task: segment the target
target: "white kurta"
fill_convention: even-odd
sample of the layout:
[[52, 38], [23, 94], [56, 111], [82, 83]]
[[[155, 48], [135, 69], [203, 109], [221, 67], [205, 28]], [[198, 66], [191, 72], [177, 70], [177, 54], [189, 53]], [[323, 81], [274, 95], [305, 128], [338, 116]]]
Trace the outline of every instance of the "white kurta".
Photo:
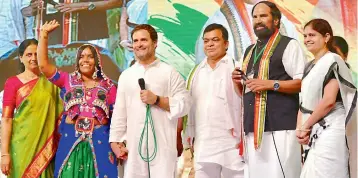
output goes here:
[[[202, 62], [199, 65], [195, 72], [193, 80], [192, 80], [190, 93], [193, 99], [193, 105], [189, 115], [189, 120], [195, 120], [195, 125], [191, 124], [188, 129], [195, 128], [195, 139], [194, 148], [195, 162], [201, 164], [201, 166], [205, 167], [203, 163], [215, 163], [228, 169], [239, 171], [243, 171], [244, 164], [242, 158], [239, 154], [239, 149], [236, 147], [240, 140], [241, 108], [241, 99], [236, 93], [232, 84], [231, 73], [234, 69], [233, 57], [226, 55], [217, 63], [215, 68], [213, 70], [208, 64], [206, 59]], [[233, 129], [235, 133], [233, 136], [231, 129]], [[195, 168], [198, 169], [199, 165]]]
[[[176, 147], [177, 125], [177, 119], [187, 114], [189, 111], [191, 103], [187, 90], [185, 88], [185, 82], [178, 72], [172, 67], [158, 60], [157, 60], [145, 68], [141, 64], [137, 63], [123, 72], [119, 78], [117, 96], [111, 123], [109, 142], [120, 142], [127, 141], [127, 147], [129, 151], [127, 160], [124, 166], [124, 178], [148, 178], [147, 163], [142, 160], [138, 152], [138, 147], [141, 134], [144, 125], [146, 113], [146, 105], [140, 100], [140, 89], [138, 82], [138, 78], [144, 78], [146, 84], [146, 88], [158, 96], [169, 97], [170, 113], [156, 106], [151, 106], [151, 111], [155, 129], [158, 146], [158, 151], [156, 157], [150, 164], [151, 177], [158, 178], [170, 178], [174, 177], [174, 171], [176, 167], [177, 153]], [[153, 137], [149, 129], [149, 152], [152, 153], [154, 148]], [[143, 146], [146, 147], [145, 140]]]
[[[324, 118], [325, 123], [324, 127], [317, 123], [313, 126], [310, 139], [311, 143], [307, 158], [302, 169], [301, 178], [348, 178], [348, 161], [349, 157], [347, 145], [351, 156], [350, 160], [352, 173], [352, 177], [355, 177], [357, 169], [356, 164], [357, 160], [357, 136], [356, 113], [354, 113], [356, 104], [357, 91], [353, 84], [349, 69], [341, 58], [336, 54], [328, 52], [320, 59], [303, 79], [302, 84], [300, 98], [301, 105], [307, 112], [302, 111], [302, 123], [306, 122], [321, 100], [324, 94], [324, 90], [326, 79], [330, 79], [328, 76], [333, 73], [339, 84], [340, 89], [339, 92], [343, 101], [336, 102], [335, 106]], [[354, 130], [348, 130], [351, 126]]]

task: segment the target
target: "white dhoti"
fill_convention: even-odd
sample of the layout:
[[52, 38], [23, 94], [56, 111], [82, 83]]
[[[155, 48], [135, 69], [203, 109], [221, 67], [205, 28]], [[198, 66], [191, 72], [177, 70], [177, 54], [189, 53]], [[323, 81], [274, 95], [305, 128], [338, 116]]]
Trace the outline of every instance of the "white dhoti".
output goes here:
[[233, 170], [220, 165], [221, 164], [213, 163], [196, 163], [195, 166], [195, 177], [198, 178], [244, 178], [244, 170]]
[[295, 130], [286, 130], [284, 131], [264, 132], [263, 136], [263, 140], [260, 150], [255, 150], [254, 145], [254, 137], [253, 133], [249, 133], [246, 137], [247, 141], [246, 143], [246, 147], [248, 159], [248, 164], [249, 178], [297, 178], [300, 176], [301, 168], [301, 147], [296, 138]]

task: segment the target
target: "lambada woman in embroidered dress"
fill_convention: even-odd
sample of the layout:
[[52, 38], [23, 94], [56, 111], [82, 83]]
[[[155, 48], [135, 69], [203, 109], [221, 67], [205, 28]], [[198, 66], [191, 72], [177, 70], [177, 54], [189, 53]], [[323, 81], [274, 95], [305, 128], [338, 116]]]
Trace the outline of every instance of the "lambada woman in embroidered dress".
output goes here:
[[5, 84], [4, 93], [2, 119], [2, 129], [1, 136], [2, 140], [1, 147], [1, 172], [11, 178], [32, 178], [37, 177], [46, 178], [53, 177], [54, 169], [53, 158], [56, 152], [58, 138], [55, 129], [59, 118], [63, 109], [61, 99], [59, 95], [60, 92], [58, 88], [48, 81], [45, 77], [41, 75], [37, 62], [37, 40], [33, 39], [27, 39], [22, 42], [19, 47], [19, 57], [21, 62], [19, 75], [8, 78]]
[[[306, 67], [302, 82], [300, 100], [300, 111], [298, 115], [297, 131], [296, 133], [298, 140], [301, 144], [308, 144], [305, 149], [305, 160], [300, 178], [349, 178], [349, 173], [348, 164], [349, 156], [353, 156], [350, 161], [356, 161], [357, 150], [356, 143], [357, 140], [356, 135], [356, 109], [357, 91], [353, 84], [350, 70], [340, 56], [331, 52], [332, 48], [332, 41], [333, 33], [331, 27], [327, 21], [322, 19], [315, 19], [308, 22], [304, 28], [304, 43], [308, 50], [313, 54], [315, 59], [309, 63]], [[352, 170], [356, 171], [356, 167], [351, 167]]]
[[48, 79], [64, 91], [65, 116], [62, 120], [59, 131], [61, 136], [55, 162], [55, 177], [72, 178], [87, 178], [102, 177], [114, 178], [118, 176], [116, 157], [112, 151], [108, 142], [109, 136], [109, 127], [112, 110], [116, 94], [116, 88], [109, 78], [106, 77], [101, 66], [100, 55], [94, 46], [90, 45], [84, 45], [79, 48], [77, 52], [76, 63], [76, 70], [71, 74], [57, 70], [55, 66], [48, 62], [48, 34], [60, 25], [54, 20], [44, 24], [41, 28], [38, 52], [40, 69]]

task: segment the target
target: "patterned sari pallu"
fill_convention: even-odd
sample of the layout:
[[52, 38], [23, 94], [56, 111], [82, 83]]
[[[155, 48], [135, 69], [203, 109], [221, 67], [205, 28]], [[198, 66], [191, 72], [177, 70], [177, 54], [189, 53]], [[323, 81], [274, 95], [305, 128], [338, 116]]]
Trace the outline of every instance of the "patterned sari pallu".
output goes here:
[[18, 95], [29, 94], [22, 101], [14, 115], [11, 144], [12, 168], [11, 174], [8, 178], [16, 178], [21, 177], [25, 178], [44, 177], [44, 178], [53, 177], [54, 167], [52, 160], [56, 151], [58, 143], [57, 135], [55, 131], [58, 119], [60, 117], [62, 110], [62, 103], [59, 97], [59, 91], [56, 86], [52, 85], [45, 77], [41, 76], [35, 84], [34, 86], [26, 85], [19, 89], [17, 93]]

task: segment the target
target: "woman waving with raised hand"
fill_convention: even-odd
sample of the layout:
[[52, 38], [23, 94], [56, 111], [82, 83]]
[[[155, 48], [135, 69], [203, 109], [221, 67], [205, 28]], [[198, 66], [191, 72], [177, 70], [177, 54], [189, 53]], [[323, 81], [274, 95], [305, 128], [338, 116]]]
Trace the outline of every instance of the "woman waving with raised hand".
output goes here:
[[74, 73], [68, 73], [57, 70], [56, 66], [50, 63], [48, 59], [48, 39], [51, 32], [59, 26], [58, 22], [54, 20], [47, 22], [41, 27], [38, 52], [38, 58], [40, 69], [49, 80], [61, 89], [64, 93], [64, 107], [65, 105], [64, 116], [59, 129], [61, 136], [55, 162], [55, 177], [61, 177], [65, 178], [70, 177], [83, 178], [106, 177], [118, 177], [117, 167], [117, 163], [115, 155], [112, 151], [108, 141], [109, 137], [109, 126], [116, 94], [116, 88], [109, 78], [104, 74], [100, 58], [100, 54], [94, 46], [89, 44], [82, 45], [77, 52], [75, 63], [76, 67]]

